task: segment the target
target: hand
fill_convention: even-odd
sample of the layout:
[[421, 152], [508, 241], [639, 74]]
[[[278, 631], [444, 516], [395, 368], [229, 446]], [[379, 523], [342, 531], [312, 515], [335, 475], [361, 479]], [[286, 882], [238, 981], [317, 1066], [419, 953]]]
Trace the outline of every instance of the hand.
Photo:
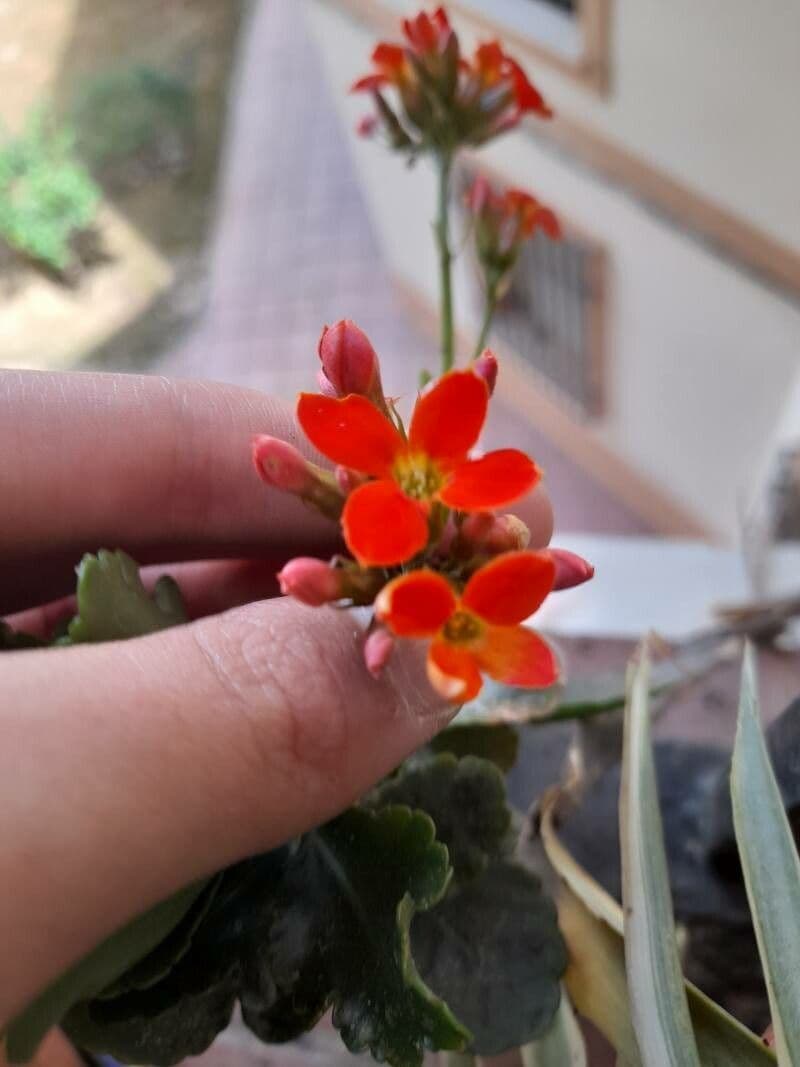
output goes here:
[[[0, 945], [0, 1022], [14, 1015], [43, 985], [123, 922], [183, 885], [250, 854], [269, 848], [337, 814], [430, 737], [452, 713], [436, 700], [412, 643], [403, 642], [380, 682], [369, 677], [361, 657], [362, 628], [353, 613], [308, 609], [275, 595], [274, 575], [283, 560], [301, 552], [333, 553], [332, 526], [289, 497], [263, 489], [249, 466], [250, 435], [267, 432], [304, 446], [287, 410], [260, 394], [231, 387], [126, 376], [0, 372], [0, 493], [5, 517], [0, 527], [0, 610], [15, 627], [46, 632], [72, 605], [62, 598], [74, 587], [74, 566], [84, 551], [122, 547], [142, 563], [182, 562], [145, 570], [150, 583], [165, 570], [177, 577], [195, 623], [128, 642], [2, 654], [0, 661]], [[552, 512], [540, 490], [519, 509], [540, 547], [549, 541]]]

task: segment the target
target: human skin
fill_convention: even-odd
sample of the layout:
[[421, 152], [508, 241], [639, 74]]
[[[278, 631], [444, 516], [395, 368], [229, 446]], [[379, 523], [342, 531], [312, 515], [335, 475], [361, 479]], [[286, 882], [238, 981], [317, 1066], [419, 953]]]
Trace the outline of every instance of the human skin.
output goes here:
[[[42, 633], [69, 611], [75, 564], [84, 551], [122, 547], [145, 565], [148, 583], [165, 571], [177, 576], [194, 622], [161, 634], [102, 645], [6, 653], [0, 658], [0, 1022], [8, 1020], [50, 980], [123, 922], [182, 886], [237, 860], [275, 845], [337, 814], [430, 737], [452, 714], [428, 687], [419, 648], [401, 642], [380, 681], [368, 675], [361, 656], [362, 624], [353, 613], [309, 608], [276, 596], [275, 571], [291, 555], [335, 552], [334, 528], [294, 499], [263, 487], [250, 467], [249, 442], [255, 432], [287, 438], [311, 456], [288, 408], [259, 393], [221, 385], [130, 376], [0, 371], [0, 613], [15, 626]], [[515, 509], [530, 525], [534, 547], [549, 541], [553, 515], [541, 488]]]

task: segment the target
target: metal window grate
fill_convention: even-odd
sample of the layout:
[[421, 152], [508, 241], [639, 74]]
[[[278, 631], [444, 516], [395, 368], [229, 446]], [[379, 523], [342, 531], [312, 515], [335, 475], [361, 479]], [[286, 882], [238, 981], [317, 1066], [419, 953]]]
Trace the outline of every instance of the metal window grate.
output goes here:
[[[523, 246], [511, 287], [498, 308], [492, 330], [492, 340], [518, 357], [557, 390], [561, 397], [584, 416], [597, 416], [602, 410], [602, 369], [603, 255], [598, 246], [569, 232], [557, 243], [538, 232], [534, 238]], [[465, 184], [470, 183], [475, 175], [467, 174]]]

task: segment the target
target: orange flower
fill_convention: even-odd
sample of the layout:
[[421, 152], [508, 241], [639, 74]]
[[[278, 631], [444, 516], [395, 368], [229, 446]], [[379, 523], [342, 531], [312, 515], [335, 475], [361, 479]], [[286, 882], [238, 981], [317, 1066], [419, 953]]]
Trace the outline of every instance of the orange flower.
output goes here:
[[[434, 59], [444, 53], [452, 34], [451, 28], [446, 12], [440, 7], [432, 15], [422, 12], [413, 18], [403, 20], [403, 31], [408, 43], [408, 52], [420, 59], [430, 58]], [[352, 91], [377, 90], [390, 84], [401, 86], [413, 77], [413, 68], [405, 47], [388, 42], [379, 42], [371, 57], [375, 72], [355, 81]]]
[[[479, 45], [476, 50], [471, 67], [478, 77], [483, 88], [493, 88], [504, 82], [508, 84], [511, 90], [516, 111], [513, 121], [517, 121], [521, 115], [528, 112], [537, 114], [543, 118], [552, 118], [553, 111], [545, 102], [541, 94], [529, 80], [521, 66], [505, 52], [497, 39]], [[510, 115], [506, 125], [510, 123]]]
[[407, 438], [365, 397], [353, 395], [340, 399], [314, 394], [301, 394], [297, 411], [299, 422], [312, 443], [335, 463], [375, 478], [349, 494], [342, 517], [345, 541], [358, 562], [367, 566], [389, 566], [407, 561], [426, 547], [429, 537], [428, 517], [432, 504], [437, 501], [458, 511], [481, 511], [506, 506], [530, 491], [541, 475], [537, 467], [524, 453], [513, 449], [498, 450], [471, 461], [467, 454], [477, 441], [487, 414], [488, 392], [485, 382], [471, 371], [451, 371], [417, 401]]
[[427, 661], [428, 675], [432, 685], [446, 699], [458, 704], [474, 699], [482, 687], [481, 671], [508, 685], [533, 688], [550, 686], [558, 680], [559, 671], [554, 652], [540, 636], [519, 624], [539, 607], [555, 583], [555, 564], [545, 552], [519, 551], [502, 554], [481, 568], [468, 580], [460, 599], [444, 576], [429, 570], [420, 570], [398, 577], [385, 586], [375, 601], [376, 617], [397, 636], [431, 639]]

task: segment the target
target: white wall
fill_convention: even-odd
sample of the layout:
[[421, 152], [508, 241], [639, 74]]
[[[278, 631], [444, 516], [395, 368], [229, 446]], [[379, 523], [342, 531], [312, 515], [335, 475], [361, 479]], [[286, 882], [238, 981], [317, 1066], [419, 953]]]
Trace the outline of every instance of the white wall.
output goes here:
[[[609, 254], [607, 411], [596, 425], [597, 434], [619, 455], [694, 512], [709, 527], [732, 539], [736, 536], [740, 505], [763, 466], [764, 454], [800, 363], [800, 308], [754, 280], [686, 234], [658, 218], [624, 191], [596, 180], [590, 172], [548, 152], [521, 131], [496, 142], [484, 157], [549, 203], [566, 218], [604, 244]], [[430, 228], [434, 196], [433, 176], [424, 164], [409, 174], [402, 161], [381, 146], [353, 138], [353, 149], [378, 232], [393, 270], [435, 299], [437, 278]], [[366, 102], [345, 92], [348, 85], [365, 65], [373, 35], [317, 0], [312, 6], [313, 22], [345, 126], [351, 131]], [[771, 168], [762, 160], [762, 188]], [[462, 283], [460, 307], [464, 326], [465, 296]], [[728, 115], [728, 130], [738, 139]]]
[[[543, 65], [524, 64], [559, 112], [586, 125], [755, 224], [779, 240], [800, 249], [800, 137], [798, 133], [798, 106], [800, 102], [800, 4], [793, 0], [611, 0], [611, 93], [604, 99]], [[388, 0], [388, 5], [400, 11], [414, 11], [423, 6], [419, 0]]]

